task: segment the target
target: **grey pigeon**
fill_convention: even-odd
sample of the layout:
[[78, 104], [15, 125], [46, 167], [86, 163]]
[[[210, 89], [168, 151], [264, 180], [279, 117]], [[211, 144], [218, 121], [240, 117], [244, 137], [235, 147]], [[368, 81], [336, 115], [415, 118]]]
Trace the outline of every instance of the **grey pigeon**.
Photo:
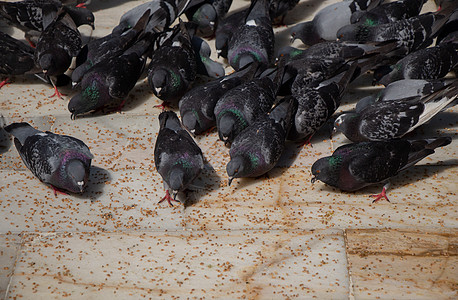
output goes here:
[[223, 19], [218, 22], [217, 27], [215, 33], [215, 48], [219, 57], [227, 58], [228, 54], [228, 42], [233, 33], [239, 26], [243, 21], [247, 14], [248, 10], [246, 9], [231, 14], [227, 16]]
[[169, 27], [184, 10], [191, 1], [192, 0], [154, 0], [139, 5], [133, 8], [124, 14], [122, 16], [117, 26], [113, 28], [113, 33], [121, 33], [134, 26], [138, 23], [139, 19], [143, 16], [146, 11], [149, 11], [149, 21], [145, 29], [146, 32], [157, 32]]
[[215, 61], [210, 58], [211, 53], [211, 49], [208, 43], [204, 40], [194, 35], [191, 40], [194, 51], [196, 53], [197, 69], [197, 73], [203, 75], [208, 76], [212, 78], [218, 78], [224, 76], [225, 72], [224, 67], [219, 63]]
[[231, 6], [233, 0], [206, 0], [202, 1], [199, 1], [198, 5], [193, 5], [194, 1], [191, 2], [188, 6], [185, 13], [189, 20], [197, 24], [198, 26], [198, 30], [205, 36], [212, 35], [214, 32], [216, 27], [219, 20], [225, 17]]
[[400, 0], [398, 1], [384, 3], [380, 5], [369, 11], [357, 11], [353, 13], [350, 20], [352, 24], [357, 23], [370, 26], [383, 24], [393, 22], [404, 19], [419, 15], [420, 12], [424, 4], [428, 0]]
[[361, 99], [357, 102], [355, 110], [358, 113], [364, 108], [378, 101], [386, 101], [407, 99], [412, 100], [414, 99], [419, 100], [424, 97], [428, 96], [442, 89], [451, 83], [454, 79], [446, 79], [427, 80], [421, 79], [403, 79], [391, 83], [379, 92]]
[[[177, 115], [171, 111], [164, 111], [159, 116], [160, 127], [154, 150], [154, 158], [156, 169], [163, 178], [166, 188], [166, 195], [160, 202], [167, 200], [171, 206], [171, 201], [175, 199], [177, 193], [184, 191], [189, 188], [193, 181], [200, 173], [204, 167], [204, 161], [201, 149], [198, 146], [187, 131], [183, 129]], [[169, 189], [173, 192], [174, 198], [171, 197]]]
[[236, 71], [253, 62], [258, 62], [269, 66], [274, 54], [274, 35], [272, 27], [272, 24], [269, 13], [269, 0], [253, 0], [244, 22], [236, 28], [228, 41], [228, 62]]
[[73, 97], [68, 104], [68, 108], [71, 113], [72, 120], [76, 118], [76, 116], [93, 110], [97, 110], [116, 102], [122, 101], [121, 108], [127, 96], [138, 80], [144, 69], [146, 59], [143, 55], [146, 50], [150, 47], [150, 41], [147, 34], [145, 38], [139, 41], [120, 55], [98, 63], [91, 68], [84, 75], [81, 82], [82, 91]]
[[[77, 56], [82, 46], [82, 42], [80, 33], [71, 17], [66, 13], [62, 11], [56, 18], [41, 34], [36, 45], [35, 56], [36, 64], [40, 66], [46, 76], [55, 76], [60, 75], [67, 71], [72, 61], [72, 58]], [[55, 95], [61, 97], [61, 95], [55, 87]]]
[[357, 0], [353, 1], [340, 1], [329, 5], [322, 9], [317, 13], [315, 15], [312, 21], [300, 23], [292, 27], [290, 31], [293, 41], [298, 38], [306, 45], [313, 45], [323, 41], [332, 41], [336, 40], [336, 34], [339, 29], [344, 26], [350, 24], [350, 19], [353, 13], [360, 10], [366, 10], [378, 5], [383, 1], [377, 0], [370, 1], [366, 0]]
[[317, 87], [301, 89], [301, 93], [294, 94], [299, 104], [294, 116], [293, 125], [289, 134], [288, 139], [296, 141], [305, 141], [310, 142], [313, 135], [332, 115], [337, 110], [340, 105], [340, 101], [349, 82], [352, 80], [357, 68], [356, 63], [347, 71], [342, 73], [341, 75], [327, 81], [323, 81]]
[[246, 68], [217, 80], [211, 81], [205, 84], [197, 86], [189, 91], [180, 99], [179, 106], [180, 113], [182, 120], [184, 126], [194, 134], [200, 134], [216, 126], [216, 118], [214, 113], [214, 109], [217, 102], [225, 93], [248, 80], [252, 79], [257, 68], [250, 65]]
[[251, 177], [258, 177], [270, 171], [277, 163], [284, 149], [286, 137], [290, 128], [295, 108], [295, 101], [293, 97], [283, 99], [268, 115], [266, 114], [243, 130], [240, 134], [235, 137], [230, 149], [230, 155], [231, 159], [227, 165], [226, 170], [229, 177], [229, 186], [234, 178]]
[[349, 139], [354, 142], [365, 141], [384, 141], [395, 138], [399, 138], [410, 132], [416, 128], [427, 122], [438, 113], [447, 108], [453, 103], [458, 96], [458, 81], [455, 81], [443, 89], [421, 99], [381, 101], [376, 102], [363, 108], [359, 112], [351, 113], [346, 113], [339, 116], [334, 123], [335, 130], [343, 133]]
[[91, 161], [93, 157], [88, 147], [80, 140], [70, 136], [55, 134], [48, 131], [44, 132], [37, 130], [27, 123], [12, 123], [4, 128], [7, 132], [13, 135], [16, 148], [27, 168], [39, 179], [43, 182], [52, 186], [55, 190], [63, 190], [75, 193], [82, 193], [88, 181], [90, 170]]
[[276, 99], [276, 96], [283, 72], [283, 67], [279, 66], [275, 74], [274, 80], [267, 76], [253, 79], [238, 86], [225, 93], [216, 104], [214, 111], [216, 119], [219, 139], [229, 145], [239, 133], [251, 124], [260, 116], [264, 115], [269, 112]]
[[455, 45], [451, 44], [439, 44], [439, 45], [416, 51], [408, 55], [401, 59], [395, 64], [391, 66], [378, 69], [374, 73], [374, 81], [385, 86], [392, 82], [403, 79], [437, 79], [443, 77], [458, 65], [458, 53]]
[[377, 195], [370, 195], [376, 199], [372, 202], [378, 201], [383, 198], [389, 201], [385, 191], [389, 188], [389, 179], [395, 176], [400, 172], [414, 165], [424, 158], [434, 153], [434, 148], [446, 146], [451, 143], [451, 137], [443, 138], [418, 140], [396, 140], [363, 142], [344, 145], [337, 148], [331, 156], [321, 158], [312, 165], [312, 183], [318, 180], [344, 191], [353, 191], [358, 190], [370, 185], [380, 183], [386, 183], [381, 193]]

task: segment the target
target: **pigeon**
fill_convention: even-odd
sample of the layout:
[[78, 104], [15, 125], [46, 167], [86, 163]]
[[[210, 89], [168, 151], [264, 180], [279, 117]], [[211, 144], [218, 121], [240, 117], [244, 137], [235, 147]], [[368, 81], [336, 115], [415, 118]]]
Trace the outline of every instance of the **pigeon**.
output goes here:
[[[8, 76], [15, 75], [32, 74], [41, 72], [40, 68], [35, 64], [34, 55], [34, 49], [30, 46], [0, 31], [0, 74]], [[0, 87], [4, 85], [8, 80], [8, 78], [1, 83], [0, 82]]]
[[281, 17], [280, 24], [284, 24], [284, 19], [288, 11], [292, 10], [292, 9], [298, 4], [299, 0], [270, 0], [270, 4], [269, 11], [272, 21]]
[[380, 0], [356, 0], [352, 1], [340, 1], [327, 6], [319, 11], [314, 17], [312, 21], [300, 23], [292, 27], [290, 31], [292, 37], [291, 42], [292, 42], [296, 39], [300, 39], [304, 44], [310, 46], [323, 41], [334, 41], [336, 38], [336, 34], [339, 29], [344, 26], [350, 24], [350, 19], [353, 13], [360, 10], [367, 10], [377, 6], [383, 1]]
[[86, 72], [93, 66], [100, 62], [120, 55], [128, 48], [132, 46], [141, 36], [148, 20], [150, 14], [148, 9], [133, 28], [131, 28], [122, 33], [111, 33], [101, 38], [92, 40], [83, 47], [76, 58], [76, 67], [71, 75], [73, 88], [78, 85]]
[[82, 193], [84, 190], [88, 181], [90, 171], [91, 161], [93, 157], [87, 145], [79, 139], [69, 136], [56, 134], [48, 131], [44, 132], [37, 130], [27, 123], [23, 122], [10, 124], [3, 129], [14, 136], [14, 142], [17, 150], [27, 168], [41, 181], [52, 186], [55, 192], [61, 190], [68, 191], [74, 193]]
[[394, 65], [377, 69], [374, 73], [374, 81], [385, 86], [392, 82], [403, 79], [436, 79], [444, 77], [449, 72], [458, 65], [458, 53], [456, 48], [457, 46], [453, 44], [439, 44], [439, 45], [416, 51], [409, 54], [400, 60]]
[[122, 54], [100, 62], [92, 67], [83, 77], [81, 83], [82, 91], [73, 97], [68, 104], [68, 108], [71, 113], [71, 118], [74, 119], [79, 115], [93, 110], [97, 110], [116, 101], [122, 100], [120, 107], [124, 104], [125, 99], [130, 91], [132, 90], [144, 69], [146, 59], [143, 55], [151, 45], [149, 35], [146, 35], [144, 39], [140, 40]]
[[383, 24], [393, 22], [404, 19], [419, 15], [420, 12], [424, 4], [428, 0], [401, 0], [399, 1], [384, 3], [377, 7], [369, 11], [357, 11], [353, 13], [350, 19], [352, 24], [357, 23], [370, 26]]
[[192, 1], [188, 6], [185, 13], [188, 19], [198, 25], [198, 29], [205, 36], [213, 34], [217, 25], [218, 20], [223, 19], [229, 10], [233, 0], [204, 0], [194, 6]]
[[291, 97], [287, 97], [280, 102], [268, 115], [266, 114], [253, 123], [236, 136], [230, 148], [230, 156], [231, 158], [226, 167], [227, 173], [229, 177], [229, 186], [234, 178], [251, 177], [258, 177], [270, 171], [277, 163], [285, 147], [285, 142], [291, 123], [294, 113], [295, 103], [295, 99]]
[[416, 128], [427, 122], [439, 112], [449, 107], [452, 102], [453, 104], [458, 96], [458, 81], [456, 80], [443, 89], [421, 99], [381, 101], [376, 102], [363, 108], [359, 112], [349, 113], [344, 113], [337, 118], [334, 124], [334, 130], [341, 132], [350, 140], [354, 142], [367, 141], [384, 141], [395, 138], [399, 138], [412, 131]]
[[217, 27], [215, 33], [215, 47], [218, 57], [222, 57], [227, 58], [228, 54], [228, 42], [233, 33], [239, 26], [243, 22], [248, 12], [248, 8], [231, 14], [226, 17], [218, 22]]
[[121, 16], [119, 24], [113, 28], [112, 33], [119, 34], [126, 31], [126, 30], [135, 26], [146, 11], [150, 11], [149, 21], [145, 29], [146, 32], [157, 32], [169, 27], [176, 19], [180, 15], [182, 14], [187, 6], [192, 0], [154, 0], [139, 5], [133, 8]]
[[197, 36], [193, 36], [191, 40], [192, 46], [196, 55], [197, 69], [196, 68], [197, 73], [206, 76], [213, 78], [218, 78], [224, 76], [225, 72], [224, 67], [219, 63], [215, 61], [210, 58], [211, 53], [211, 49], [208, 43], [204, 40]]
[[352, 80], [358, 65], [354, 63], [351, 68], [345, 72], [328, 81], [324, 81], [316, 87], [303, 89], [301, 93], [295, 94], [295, 98], [297, 99], [298, 107], [295, 113], [293, 124], [288, 136], [288, 140], [299, 141], [303, 141], [306, 139], [309, 143], [314, 133], [327, 121], [340, 105], [340, 101], [349, 82]]
[[224, 94], [216, 104], [214, 111], [216, 118], [218, 133], [219, 137], [226, 145], [230, 144], [239, 133], [255, 121], [259, 117], [269, 112], [276, 99], [276, 96], [283, 73], [284, 67], [279, 65], [277, 69], [272, 75], [276, 74], [274, 80], [267, 76], [250, 80], [232, 89]]
[[56, 0], [42, 1], [44, 0], [24, 0], [26, 1], [10, 2], [0, 1], [0, 18], [4, 19], [9, 23], [17, 27], [26, 32], [26, 38], [31, 44], [35, 44], [31, 40], [35, 40], [34, 36], [38, 36], [40, 32], [42, 32], [57, 14], [59, 10], [63, 10], [70, 15], [76, 26], [89, 25], [94, 29], [94, 15], [88, 9], [80, 7], [63, 6], [61, 2]]
[[257, 66], [250, 65], [245, 68], [237, 72], [235, 72], [220, 79], [209, 82], [195, 87], [186, 93], [179, 101], [179, 109], [183, 124], [188, 130], [197, 135], [202, 133], [216, 126], [216, 118], [214, 113], [214, 109], [217, 102], [226, 92], [240, 85], [246, 81], [252, 79], [257, 68]]
[[436, 92], [442, 89], [451, 83], [454, 79], [438, 79], [434, 80], [412, 79], [404, 79], [393, 82], [388, 85], [377, 94], [370, 95], [359, 100], [356, 105], [355, 111], [358, 113], [366, 107], [378, 101], [386, 101], [407, 99], [412, 100], [419, 100], [424, 97]]
[[442, 43], [451, 43], [458, 44], [458, 10], [455, 10], [453, 14], [450, 17], [446, 24], [442, 27], [437, 36], [436, 42], [436, 46]]
[[175, 28], [172, 36], [163, 43], [153, 54], [148, 69], [148, 82], [154, 93], [161, 100], [174, 104], [178, 104], [179, 99], [185, 94], [196, 77], [197, 69], [197, 64], [189, 35], [184, 23], [180, 22]]
[[445, 23], [448, 19], [453, 11], [452, 6], [435, 13], [428, 13], [402, 20], [385, 24], [369, 26], [367, 25], [353, 24], [342, 27], [336, 34], [340, 41], [351, 41], [363, 43], [368, 41], [373, 42], [397, 41], [399, 48], [395, 55], [405, 55], [414, 51], [425, 48], [431, 44], [434, 37]]
[[269, 0], [253, 0], [244, 22], [237, 27], [228, 41], [228, 62], [236, 71], [251, 63], [256, 61], [269, 66], [274, 54], [274, 35], [271, 21], [269, 13]]
[[[176, 114], [171, 111], [164, 111], [159, 116], [160, 127], [154, 150], [154, 158], [156, 169], [163, 178], [166, 189], [166, 194], [159, 203], [165, 200], [171, 205], [171, 201], [175, 199], [177, 193], [184, 191], [189, 188], [193, 181], [200, 173], [204, 167], [204, 161], [202, 152], [191, 136], [186, 130], [182, 128], [181, 124]], [[174, 197], [172, 198], [168, 189], [172, 190]]]
[[379, 195], [370, 195], [375, 198], [374, 203], [384, 198], [389, 201], [385, 191], [389, 188], [389, 179], [395, 176], [400, 172], [414, 165], [424, 158], [434, 153], [434, 148], [446, 146], [451, 143], [451, 137], [443, 137], [435, 139], [407, 140], [397, 139], [385, 141], [374, 141], [354, 143], [341, 146], [336, 149], [331, 156], [321, 158], [312, 165], [312, 183], [318, 180], [344, 191], [355, 191], [373, 184], [387, 182]]
[[[75, 23], [67, 13], [61, 12], [57, 17], [41, 34], [37, 43], [35, 53], [35, 63], [40, 66], [46, 76], [56, 76], [65, 73], [71, 64], [72, 58], [77, 56], [81, 48], [82, 43], [80, 33], [76, 27]], [[55, 95], [62, 97], [55, 86]]]

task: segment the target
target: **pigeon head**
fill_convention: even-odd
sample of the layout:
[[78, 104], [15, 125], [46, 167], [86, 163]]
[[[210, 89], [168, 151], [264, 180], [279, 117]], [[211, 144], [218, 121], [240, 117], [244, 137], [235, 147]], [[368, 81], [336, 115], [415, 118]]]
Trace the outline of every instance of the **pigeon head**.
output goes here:
[[160, 129], [167, 128], [172, 130], [175, 131], [182, 129], [180, 121], [177, 116], [175, 112], [171, 111], [164, 111], [159, 115], [159, 119]]
[[216, 19], [217, 21], [217, 14], [215, 9], [211, 4], [207, 3], [203, 5], [194, 13], [192, 17], [192, 21], [196, 23], [201, 28], [211, 28], [211, 30], [214, 30]]
[[221, 32], [222, 33], [218, 33], [215, 37], [215, 46], [218, 57], [222, 56], [223, 57], [227, 57], [228, 53], [228, 44], [229, 36], [227, 33]]
[[346, 113], [341, 115], [335, 120], [334, 125], [334, 132], [341, 132], [348, 138], [353, 141], [360, 141], [358, 124], [359, 118], [359, 114], [355, 113]]
[[313, 176], [311, 180], [312, 184], [317, 180], [319, 180], [329, 185], [336, 187], [339, 181], [340, 169], [342, 165], [343, 160], [340, 155], [334, 155], [330, 156], [321, 158], [315, 162], [312, 166], [312, 174]]
[[218, 130], [219, 138], [226, 143], [231, 143], [240, 130], [237, 130], [237, 120], [235, 116], [231, 113], [226, 113], [222, 115], [223, 116], [219, 119], [218, 126]]
[[231, 183], [234, 178], [238, 178], [243, 177], [244, 173], [245, 175], [245, 170], [248, 163], [244, 157], [245, 156], [237, 155], [239, 156], [232, 157], [228, 164], [227, 163], [226, 169], [227, 173], [230, 178], [228, 184], [229, 185], [231, 185]]
[[363, 25], [357, 24], [352, 24], [344, 26], [338, 30], [336, 36], [338, 40], [347, 41], [356, 41], [363, 42], [368, 40], [369, 36], [370, 26]]
[[171, 189], [176, 192], [183, 190], [186, 187], [184, 181], [185, 183], [185, 170], [177, 165], [177, 167], [173, 167], [170, 171], [168, 177], [168, 184]]
[[196, 112], [194, 110], [192, 111], [186, 111], [182, 116], [182, 122], [185, 127], [194, 134], [198, 134], [202, 132], [201, 127], [198, 121], [198, 117]]
[[89, 172], [87, 172], [83, 162], [77, 159], [73, 159], [68, 161], [66, 165], [66, 172], [68, 180], [64, 183], [62, 187], [72, 192], [77, 193], [82, 193], [87, 183], [89, 175]]
[[383, 66], [378, 68], [374, 71], [374, 75], [373, 84], [377, 83], [382, 84], [386, 86], [391, 82], [403, 79], [402, 76], [401, 67], [403, 67], [399, 64], [395, 64], [397, 65], [387, 66]]
[[68, 67], [70, 66], [71, 60], [70, 56], [66, 52], [62, 50], [63, 51], [55, 51], [52, 53], [45, 53], [39, 57], [38, 62], [39, 65], [45, 74], [49, 76], [54, 76], [62, 74], [67, 71]]
[[151, 77], [150, 84], [153, 90], [153, 93], [159, 98], [164, 100], [168, 100], [168, 95], [173, 92], [180, 83], [180, 76], [176, 74], [170, 74], [167, 70], [163, 69], [159, 69], [153, 72]]
[[296, 39], [300, 39], [304, 44], [310, 46], [319, 43], [321, 40], [320, 36], [317, 33], [315, 29], [314, 25], [311, 21], [309, 22], [300, 23], [292, 27], [290, 32], [291, 36], [291, 41], [289, 42], [293, 43]]
[[107, 90], [102, 88], [100, 84], [97, 80], [93, 80], [89, 86], [84, 87], [82, 91], [73, 97], [71, 99], [68, 104], [68, 110], [72, 113], [71, 118], [75, 119], [77, 115], [85, 113], [94, 110], [103, 105], [103, 98], [110, 97]]
[[92, 29], [96, 29], [95, 28], [94, 24], [95, 18], [92, 12], [88, 9], [84, 7], [69, 6], [65, 6], [65, 8], [67, 12], [73, 20], [76, 26], [78, 27], [82, 25], [88, 25], [92, 27]]

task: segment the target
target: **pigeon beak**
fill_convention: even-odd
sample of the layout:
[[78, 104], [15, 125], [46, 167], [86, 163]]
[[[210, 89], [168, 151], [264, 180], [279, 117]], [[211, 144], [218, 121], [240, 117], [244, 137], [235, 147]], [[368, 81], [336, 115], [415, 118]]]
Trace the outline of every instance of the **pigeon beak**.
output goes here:
[[85, 184], [84, 181], [80, 181], [82, 182], [77, 182], [78, 188], [79, 186], [80, 193], [83, 193]]
[[95, 30], [95, 26], [93, 22], [92, 21], [89, 25], [91, 26], [92, 30]]
[[77, 114], [73, 113], [71, 115], [71, 120], [76, 120], [76, 115]]
[[230, 177], [232, 178], [229, 178], [228, 182], [228, 186], [230, 186], [234, 178], [235, 177]]
[[311, 183], [314, 184], [317, 180], [316, 176], [315, 175], [313, 178], [312, 176]]
[[157, 95], [160, 95], [161, 93], [162, 88], [160, 87], [156, 87], [155, 90]]
[[217, 54], [218, 59], [221, 55], [222, 50], [218, 49], [216, 50]]
[[73, 90], [76, 86], [77, 88], [78, 83], [76, 82], [72, 82], [72, 88]]
[[46, 76], [48, 71], [47, 69], [43, 69], [43, 72]]

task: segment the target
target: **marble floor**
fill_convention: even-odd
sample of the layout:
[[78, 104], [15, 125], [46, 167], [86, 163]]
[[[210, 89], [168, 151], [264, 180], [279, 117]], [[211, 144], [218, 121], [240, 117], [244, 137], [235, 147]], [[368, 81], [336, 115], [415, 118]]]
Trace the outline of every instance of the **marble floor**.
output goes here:
[[[4, 124], [21, 121], [29, 122], [39, 129], [75, 136], [87, 144], [94, 155], [88, 189], [83, 195], [57, 195], [33, 176], [25, 167], [6, 133], [0, 130], [0, 295], [6, 298], [44, 299], [63, 298], [80, 299], [137, 298], [300, 299], [456, 299], [458, 287], [458, 185], [456, 179], [458, 175], [458, 111], [456, 107], [441, 113], [410, 137], [451, 136], [454, 142], [393, 179], [389, 195], [391, 202], [372, 203], [368, 195], [380, 192], [381, 186], [374, 186], [352, 193], [344, 193], [318, 182], [312, 185], [310, 167], [319, 157], [330, 155], [335, 148], [349, 142], [340, 134], [329, 138], [328, 128], [323, 128], [312, 138], [312, 145], [299, 147], [291, 142], [277, 167], [266, 178], [235, 180], [229, 188], [225, 166], [229, 159], [228, 150], [218, 139], [216, 131], [196, 138], [206, 158], [206, 168], [198, 179], [203, 189], [192, 194], [190, 204], [170, 206], [166, 203], [156, 204], [164, 194], [162, 179], [154, 168], [153, 149], [158, 130], [159, 99], [154, 97], [145, 79], [141, 79], [129, 96], [121, 113], [91, 115], [71, 120], [66, 105], [75, 91], [63, 87], [64, 99], [50, 98], [52, 88], [33, 78], [15, 77], [13, 82], [0, 89], [0, 112]], [[92, 33], [88, 25], [80, 28], [86, 36], [100, 37], [109, 32], [125, 11], [145, 1], [93, 0], [90, 6], [96, 17], [96, 28]], [[367, 74], [351, 84], [340, 111], [350, 110], [360, 98], [381, 89], [370, 85], [371, 77]], [[302, 0], [284, 22], [291, 24], [310, 19], [318, 9], [335, 1]], [[290, 41], [286, 26], [276, 29], [278, 46]], [[428, 0], [423, 11], [435, 11], [434, 1]], [[234, 0], [234, 7], [246, 7], [250, 2]], [[23, 33], [3, 28], [19, 38]]]

